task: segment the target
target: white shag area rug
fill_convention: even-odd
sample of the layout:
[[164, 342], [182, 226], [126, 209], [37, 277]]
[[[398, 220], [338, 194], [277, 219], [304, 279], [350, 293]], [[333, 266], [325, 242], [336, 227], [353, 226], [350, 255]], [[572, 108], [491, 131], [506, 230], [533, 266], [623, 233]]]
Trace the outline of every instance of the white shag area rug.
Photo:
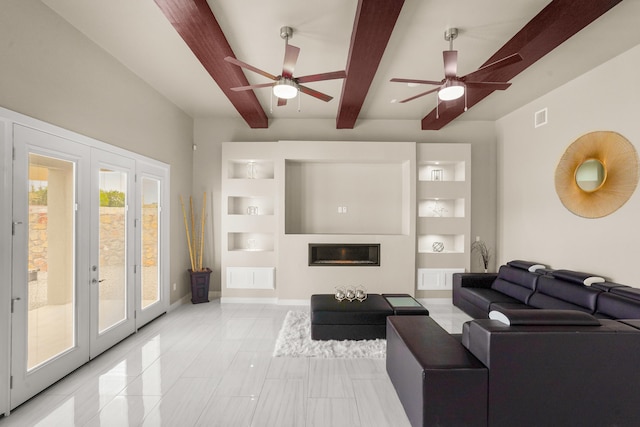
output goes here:
[[346, 340], [342, 341], [332, 340], [323, 341], [311, 339], [310, 328], [310, 317], [308, 312], [288, 311], [275, 345], [273, 357], [306, 357], [329, 358], [386, 358], [386, 340], [382, 339], [368, 340]]

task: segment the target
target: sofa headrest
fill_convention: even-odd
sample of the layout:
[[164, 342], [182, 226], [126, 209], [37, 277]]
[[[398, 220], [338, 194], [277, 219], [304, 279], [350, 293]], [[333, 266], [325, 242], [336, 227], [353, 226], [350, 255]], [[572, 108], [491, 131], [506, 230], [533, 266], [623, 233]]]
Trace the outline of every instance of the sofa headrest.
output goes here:
[[517, 268], [533, 272], [540, 269], [546, 269], [546, 266], [535, 262], [519, 260], [513, 260], [506, 263], [511, 267]]
[[584, 285], [588, 286], [594, 283], [600, 283], [605, 281], [603, 277], [596, 276], [590, 273], [581, 272], [569, 270], [554, 270], [550, 274], [556, 278], [564, 280], [572, 283]]
[[639, 300], [640, 302], [640, 289], [638, 288], [628, 287], [620, 286], [622, 287], [617, 287], [610, 290], [612, 294], [620, 295], [634, 300]]
[[493, 320], [497, 320], [507, 325], [513, 326], [520, 325], [550, 325], [581, 326], [601, 326], [600, 321], [590, 314], [573, 310], [555, 310], [541, 309], [533, 310], [523, 309], [519, 310], [504, 310], [498, 311], [494, 310], [489, 313], [489, 318]]
[[598, 289], [605, 292], [610, 292], [612, 289], [626, 287], [630, 287], [627, 285], [625, 285], [617, 283], [606, 281], [603, 282], [593, 283], [591, 285], [592, 288]]

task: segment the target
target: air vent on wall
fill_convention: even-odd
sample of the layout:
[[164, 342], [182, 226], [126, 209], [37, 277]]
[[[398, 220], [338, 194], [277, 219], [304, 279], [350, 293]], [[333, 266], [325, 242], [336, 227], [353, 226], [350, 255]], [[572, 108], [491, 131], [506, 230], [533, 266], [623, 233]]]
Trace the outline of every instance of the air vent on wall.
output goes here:
[[534, 115], [534, 127], [536, 128], [547, 124], [547, 108], [537, 111]]

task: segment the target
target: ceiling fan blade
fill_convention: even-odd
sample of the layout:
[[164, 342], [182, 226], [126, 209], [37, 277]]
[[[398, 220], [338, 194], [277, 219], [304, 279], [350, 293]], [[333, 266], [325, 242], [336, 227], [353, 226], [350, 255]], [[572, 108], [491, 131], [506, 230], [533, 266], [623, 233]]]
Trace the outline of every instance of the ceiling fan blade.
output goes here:
[[277, 106], [283, 106], [287, 105], [287, 99], [283, 98], [278, 98]]
[[457, 51], [453, 50], [449, 50], [447, 51], [443, 51], [444, 69], [446, 77], [456, 77], [457, 73]]
[[419, 84], [440, 85], [444, 82], [442, 81], [421, 80], [412, 79], [394, 78], [390, 80], [391, 82], [408, 83]]
[[518, 62], [522, 61], [522, 56], [518, 53], [516, 53], [501, 59], [482, 67], [475, 71], [463, 77], [463, 79], [475, 78], [478, 75], [487, 73]]
[[271, 83], [265, 83], [263, 84], [252, 85], [246, 86], [237, 87], [229, 88], [233, 91], [243, 91], [267, 87], [271, 87], [275, 84]]
[[309, 75], [296, 78], [298, 83], [307, 83], [312, 82], [346, 78], [346, 73], [343, 69], [343, 71], [339, 71]]
[[413, 100], [431, 93], [436, 92], [440, 89], [439, 86], [438, 88], [432, 89], [428, 91], [424, 92], [409, 98], [399, 101], [399, 103], [405, 103]]
[[245, 68], [256, 73], [268, 78], [272, 80], [278, 80], [277, 77], [271, 74], [252, 66], [233, 57], [228, 56], [223, 59], [230, 63], [240, 67]]
[[465, 81], [464, 83], [466, 87], [473, 89], [478, 89], [499, 90], [505, 90], [511, 86], [511, 83], [501, 82], [471, 82]]
[[333, 99], [333, 97], [301, 85], [298, 85], [299, 90], [304, 93], [308, 95], [312, 96], [323, 101], [328, 102]]
[[300, 50], [298, 47], [291, 45], [287, 44], [286, 47], [284, 59], [283, 63], [283, 67], [282, 76], [286, 78], [292, 78], [294, 70], [296, 65]]

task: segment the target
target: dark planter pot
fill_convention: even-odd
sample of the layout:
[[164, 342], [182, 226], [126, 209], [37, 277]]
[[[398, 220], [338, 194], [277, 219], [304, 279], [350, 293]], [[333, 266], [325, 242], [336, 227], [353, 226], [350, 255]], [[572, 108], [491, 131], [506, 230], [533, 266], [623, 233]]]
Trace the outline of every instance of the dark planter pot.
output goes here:
[[191, 301], [193, 304], [209, 302], [208, 296], [209, 292], [210, 276], [212, 270], [208, 268], [204, 270], [195, 272], [189, 269], [188, 271], [190, 275], [191, 283], [191, 292], [192, 296]]

